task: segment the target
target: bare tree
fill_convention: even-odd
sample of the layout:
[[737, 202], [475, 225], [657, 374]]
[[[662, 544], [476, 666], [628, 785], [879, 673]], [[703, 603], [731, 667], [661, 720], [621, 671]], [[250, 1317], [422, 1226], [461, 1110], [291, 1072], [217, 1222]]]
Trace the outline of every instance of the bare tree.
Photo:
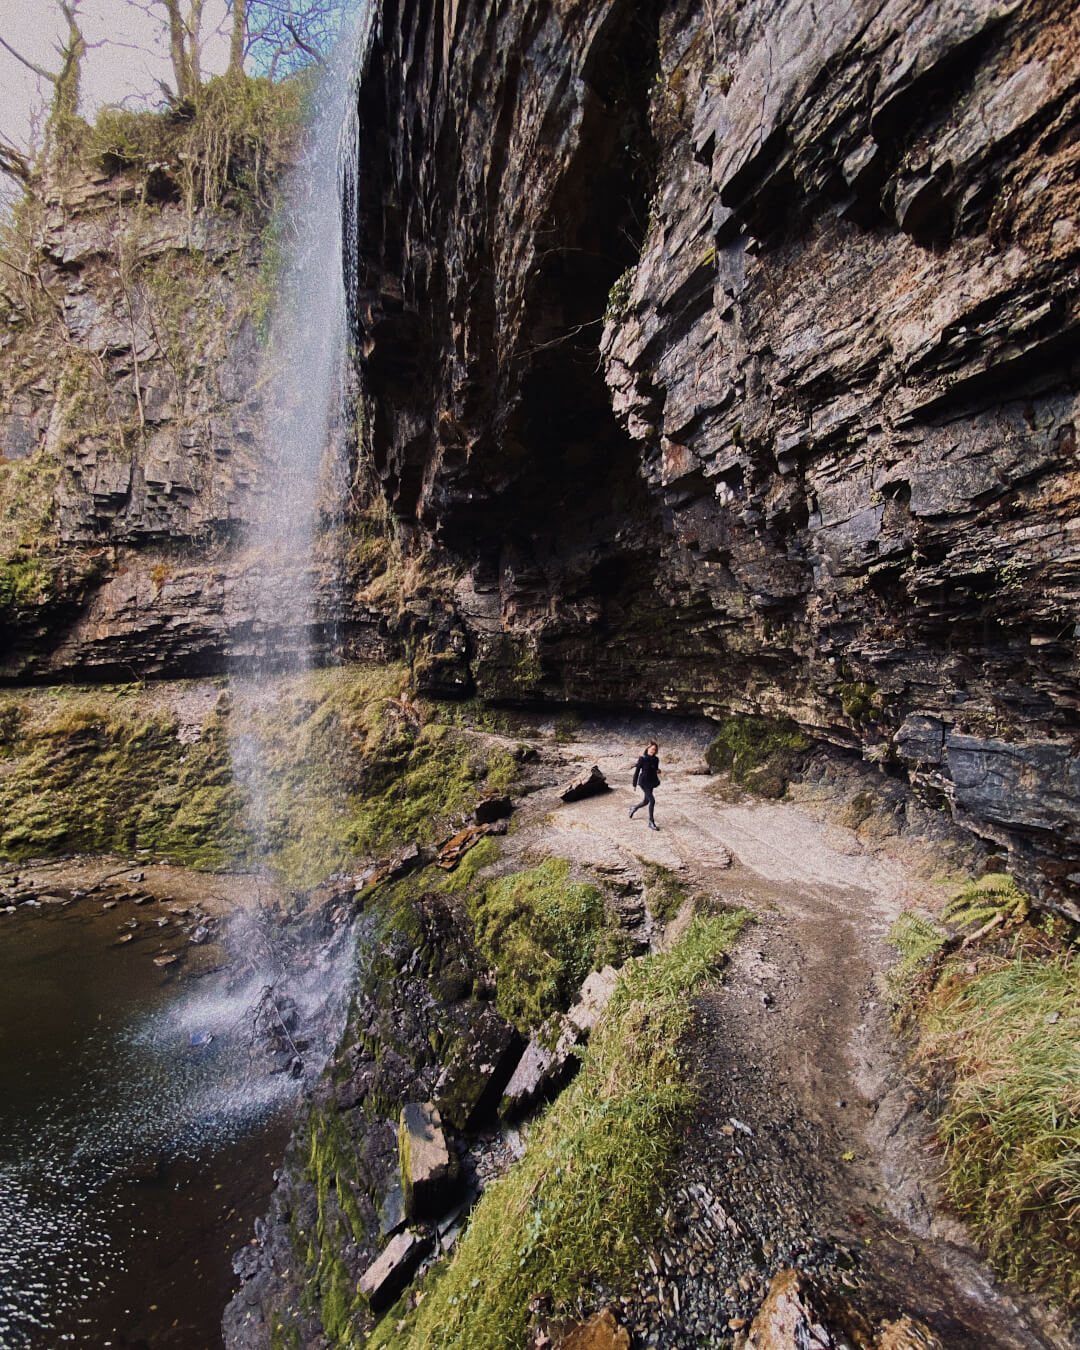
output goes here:
[[247, 45], [247, 15], [248, 9], [247, 0], [232, 0], [232, 23], [230, 49], [229, 72], [232, 76], [242, 74]]
[[[54, 0], [67, 28], [63, 41], [56, 44], [56, 51], [59, 58], [59, 69], [51, 70], [31, 60], [0, 35], [0, 46], [22, 65], [51, 86], [53, 91], [46, 126], [46, 151], [78, 114], [79, 94], [82, 65], [87, 46], [79, 21], [78, 10], [80, 0]], [[30, 178], [31, 156], [0, 135], [0, 170], [25, 182]]]
[[127, 0], [132, 7], [161, 21], [166, 30], [170, 63], [172, 69], [174, 88], [158, 81], [161, 91], [170, 103], [189, 103], [195, 100], [202, 83], [203, 24], [205, 0]]
[[349, 0], [233, 0], [234, 10], [239, 1], [246, 10], [246, 53], [255, 72], [277, 78], [294, 73], [298, 69], [312, 63], [322, 64], [328, 56], [341, 30], [345, 17], [352, 6]]

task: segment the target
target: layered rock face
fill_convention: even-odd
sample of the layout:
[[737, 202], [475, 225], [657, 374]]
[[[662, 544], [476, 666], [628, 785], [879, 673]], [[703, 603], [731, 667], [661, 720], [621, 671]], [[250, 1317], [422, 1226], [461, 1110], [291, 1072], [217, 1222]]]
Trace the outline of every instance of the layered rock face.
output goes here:
[[478, 685], [489, 693], [778, 714], [903, 773], [975, 830], [1006, 847], [1031, 886], [1064, 899], [1080, 895], [1080, 773], [1075, 754], [1080, 527], [1076, 452], [1080, 121], [1080, 24], [1071, 5], [988, 0], [942, 5], [910, 0], [808, 7], [794, 0], [643, 6], [619, 2], [482, 6], [463, 0], [386, 1], [381, 35], [362, 89], [356, 316], [374, 418], [374, 458], [399, 515], [469, 566], [458, 596]]
[[223, 202], [212, 209], [181, 200], [180, 163], [163, 161], [150, 172], [96, 163], [86, 154], [48, 172], [22, 217], [33, 273], [17, 288], [5, 268], [6, 331], [0, 344], [0, 629], [5, 639], [0, 675], [8, 680], [195, 674], [222, 671], [227, 661], [277, 648], [284, 662], [309, 640], [326, 661], [343, 654], [384, 657], [388, 648], [374, 611], [346, 595], [339, 582], [346, 540], [328, 531], [312, 566], [318, 607], [311, 634], [291, 631], [265, 609], [263, 573], [282, 564], [243, 549], [243, 533], [266, 486], [262, 334], [274, 297], [274, 259], [264, 255], [271, 211], [263, 201]]

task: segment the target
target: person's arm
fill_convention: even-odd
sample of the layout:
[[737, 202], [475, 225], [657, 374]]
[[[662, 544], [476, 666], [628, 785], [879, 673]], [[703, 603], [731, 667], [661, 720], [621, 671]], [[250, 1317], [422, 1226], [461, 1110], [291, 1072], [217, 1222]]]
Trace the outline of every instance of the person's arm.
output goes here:
[[632, 786], [637, 789], [639, 776], [641, 768], [640, 758], [635, 765], [633, 775]]

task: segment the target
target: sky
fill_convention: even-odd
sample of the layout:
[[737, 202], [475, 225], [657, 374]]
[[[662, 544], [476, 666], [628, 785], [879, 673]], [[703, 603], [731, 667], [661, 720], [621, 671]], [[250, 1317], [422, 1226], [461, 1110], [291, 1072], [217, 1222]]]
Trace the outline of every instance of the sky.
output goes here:
[[[173, 85], [163, 17], [147, 15], [130, 0], [82, 0], [79, 11], [83, 31], [89, 45], [83, 72], [81, 113], [91, 119], [102, 105], [126, 102], [126, 106], [153, 106], [161, 101], [156, 79]], [[54, 46], [64, 27], [54, 0], [0, 0], [0, 36], [31, 60], [49, 70], [58, 67]], [[0, 134], [25, 149], [32, 134], [35, 113], [46, 105], [52, 89], [0, 47]], [[222, 73], [227, 66], [229, 42], [226, 0], [206, 0], [203, 28], [204, 39], [203, 74]]]

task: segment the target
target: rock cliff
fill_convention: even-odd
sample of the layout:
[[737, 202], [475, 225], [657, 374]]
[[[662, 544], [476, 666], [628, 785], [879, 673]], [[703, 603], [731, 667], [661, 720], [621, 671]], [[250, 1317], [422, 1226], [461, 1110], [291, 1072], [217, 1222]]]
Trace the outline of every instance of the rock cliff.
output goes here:
[[1080, 116], [1080, 20], [1066, 3], [897, 0], [810, 6], [794, 1], [477, 5], [464, 0], [388, 1], [360, 94], [361, 144], [355, 223], [360, 255], [355, 306], [376, 466], [399, 520], [465, 566], [456, 605], [468, 631], [472, 675], [482, 693], [519, 699], [563, 699], [791, 717], [812, 734], [883, 764], [1009, 854], [1031, 887], [1067, 902], [1080, 896], [1080, 775], [1075, 750], [1080, 529], [1076, 454]]
[[[0, 310], [0, 623], [5, 640], [0, 675], [5, 681], [199, 674], [223, 670], [228, 658], [276, 642], [287, 660], [295, 638], [258, 611], [265, 560], [243, 547], [243, 535], [268, 477], [261, 364], [281, 253], [274, 205], [297, 144], [288, 91], [256, 82], [209, 90], [206, 119], [214, 119], [222, 146], [210, 165], [183, 115], [113, 115], [43, 168], [15, 215], [5, 244]], [[337, 582], [351, 538], [328, 530], [313, 566], [321, 611], [315, 617], [314, 645], [323, 653], [386, 656], [375, 613], [345, 596]], [[275, 128], [228, 123], [261, 113]]]

